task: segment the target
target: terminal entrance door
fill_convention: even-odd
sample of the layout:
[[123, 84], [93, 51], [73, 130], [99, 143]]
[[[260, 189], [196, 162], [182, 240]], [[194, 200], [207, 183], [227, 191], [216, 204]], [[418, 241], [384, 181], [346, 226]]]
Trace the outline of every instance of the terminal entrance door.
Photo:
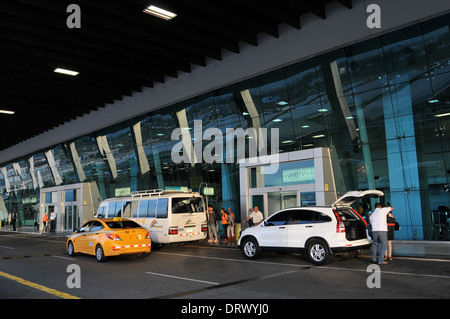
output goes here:
[[282, 209], [290, 208], [298, 206], [297, 197], [298, 199], [297, 192], [298, 191], [287, 191], [283, 192], [272, 192], [268, 193], [268, 205], [270, 213], [272, 213], [278, 211]]
[[64, 207], [64, 211], [63, 230], [66, 231], [71, 231], [76, 228], [79, 228], [80, 226], [79, 209], [77, 205], [67, 205], [65, 206]]

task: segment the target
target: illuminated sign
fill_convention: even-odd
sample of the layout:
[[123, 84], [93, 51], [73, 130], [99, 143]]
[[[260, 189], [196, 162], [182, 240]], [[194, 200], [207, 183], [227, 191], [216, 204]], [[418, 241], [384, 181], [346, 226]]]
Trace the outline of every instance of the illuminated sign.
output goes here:
[[283, 183], [303, 183], [307, 182], [314, 183], [315, 179], [315, 174], [314, 167], [306, 167], [302, 168], [298, 168], [283, 170], [282, 173], [282, 177]]

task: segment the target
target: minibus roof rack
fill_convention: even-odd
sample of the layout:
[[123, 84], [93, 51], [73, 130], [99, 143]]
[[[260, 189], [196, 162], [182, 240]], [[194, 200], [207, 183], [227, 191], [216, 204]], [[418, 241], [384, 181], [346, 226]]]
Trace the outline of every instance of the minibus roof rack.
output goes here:
[[159, 196], [164, 194], [177, 193], [192, 193], [192, 189], [182, 190], [169, 190], [155, 189], [151, 189], [153, 190], [149, 190], [135, 191], [131, 192], [131, 197], [144, 197]]

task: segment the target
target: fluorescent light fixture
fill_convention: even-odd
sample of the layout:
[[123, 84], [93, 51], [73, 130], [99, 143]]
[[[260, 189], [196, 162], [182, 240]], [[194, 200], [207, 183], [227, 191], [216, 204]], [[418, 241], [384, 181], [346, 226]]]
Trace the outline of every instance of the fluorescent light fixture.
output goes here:
[[283, 120], [281, 119], [274, 119], [273, 122], [280, 122]]
[[241, 113], [245, 116], [250, 115], [248, 114], [250, 113], [246, 112]]
[[312, 136], [312, 138], [321, 138], [326, 136], [323, 134], [319, 134], [321, 135]]
[[431, 99], [427, 101], [429, 102], [428, 103], [432, 104], [437, 103], [440, 101], [437, 99]]
[[66, 69], [61, 68], [57, 68], [53, 71], [56, 73], [64, 74], [66, 75], [75, 76], [79, 74], [79, 72]]
[[282, 101], [280, 101], [276, 103], [277, 105], [282, 106], [288, 105], [288, 102]]
[[352, 116], [348, 116], [344, 118], [347, 120], [350, 120], [355, 118]]
[[160, 136], [164, 136], [164, 134], [162, 133], [158, 133], [155, 135]]
[[294, 142], [293, 140], [286, 140], [281, 143], [286, 144]]
[[151, 5], [149, 6], [142, 11], [148, 14], [150, 14], [163, 19], [166, 20], [170, 20], [176, 17], [177, 16], [176, 14], [158, 7]]
[[310, 128], [310, 126], [308, 125], [304, 125], [300, 127], [305, 129], [307, 128]]
[[1, 115], [2, 114], [6, 114], [11, 115], [15, 114], [15, 111], [5, 110], [0, 110]]
[[436, 118], [450, 116], [450, 113], [441, 113], [443, 114], [439, 114], [435, 115]]
[[313, 144], [304, 144], [303, 147], [308, 147], [313, 146]]
[[321, 113], [326, 112], [329, 110], [327, 109], [323, 108], [321, 108], [323, 109], [319, 109], [318, 112], [323, 112]]

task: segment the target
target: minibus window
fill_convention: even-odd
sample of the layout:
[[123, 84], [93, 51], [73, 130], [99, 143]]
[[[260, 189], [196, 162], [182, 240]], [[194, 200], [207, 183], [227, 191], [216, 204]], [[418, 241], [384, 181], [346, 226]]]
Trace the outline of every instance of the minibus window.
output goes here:
[[172, 212], [175, 214], [202, 212], [203, 210], [203, 201], [201, 197], [187, 197], [183, 198], [172, 198]]
[[167, 218], [168, 206], [168, 198], [159, 198], [157, 204], [157, 218]]
[[97, 213], [97, 217], [99, 218], [106, 217], [105, 214], [106, 207], [104, 206], [100, 206]]
[[131, 203], [132, 207], [131, 205], [131, 210], [133, 213], [133, 217], [138, 217], [138, 211], [139, 205], [139, 201], [132, 201]]
[[149, 200], [148, 208], [147, 217], [155, 218], [156, 217], [157, 209], [157, 200]]
[[125, 217], [131, 217], [131, 202], [124, 202], [123, 205], [123, 212], [122, 216]]
[[108, 216], [106, 217], [115, 217], [115, 210], [116, 202], [110, 202], [108, 206]]
[[141, 200], [139, 206], [139, 217], [147, 217], [147, 210], [148, 204], [148, 200]]

